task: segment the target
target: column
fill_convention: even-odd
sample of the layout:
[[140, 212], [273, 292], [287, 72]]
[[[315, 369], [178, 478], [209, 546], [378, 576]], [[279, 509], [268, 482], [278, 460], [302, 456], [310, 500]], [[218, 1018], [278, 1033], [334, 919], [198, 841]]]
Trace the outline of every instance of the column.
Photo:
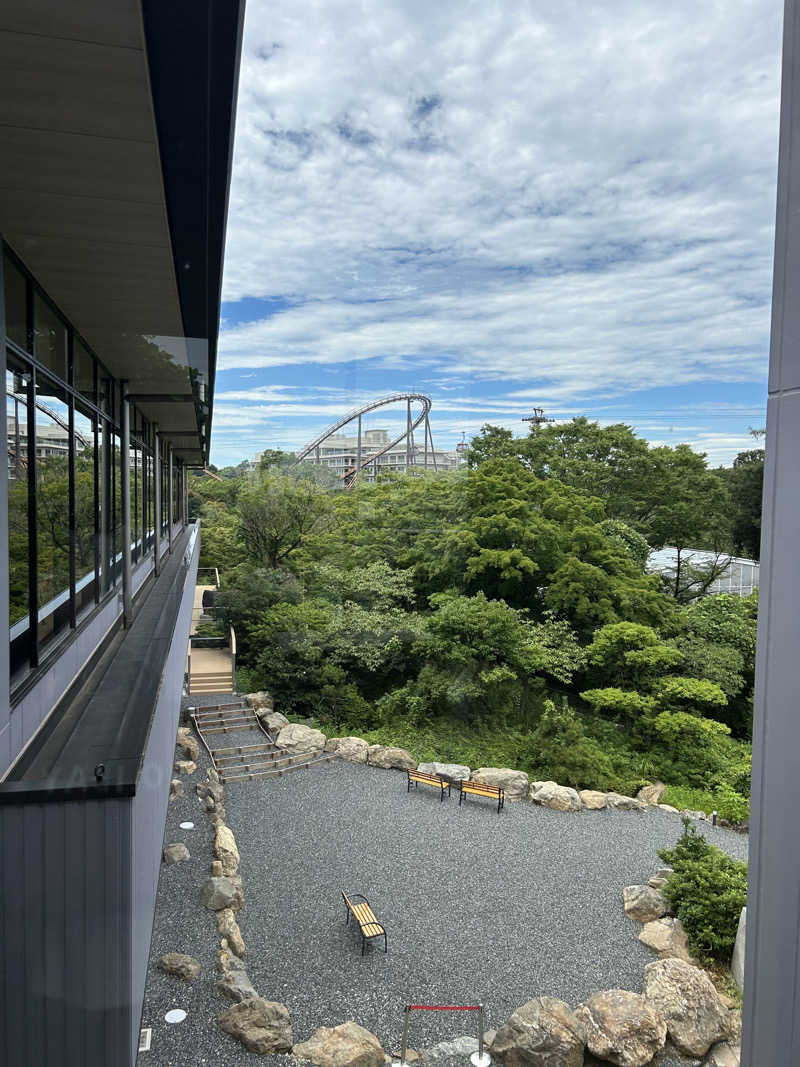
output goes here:
[[171, 443], [168, 447], [168, 524], [167, 531], [169, 552], [172, 553], [173, 529], [174, 499], [174, 470], [173, 447]]
[[751, 809], [742, 1067], [779, 1067], [800, 1062], [800, 987], [796, 979], [800, 940], [800, 839], [794, 821], [798, 759], [800, 752], [797, 660], [800, 647], [800, 569], [797, 556], [800, 543], [800, 483], [797, 460], [800, 455], [800, 238], [800, 0], [787, 0], [785, 8], [783, 71], [768, 408], [761, 555]]
[[154, 424], [154, 476], [155, 480], [154, 519], [154, 571], [156, 578], [160, 572], [160, 549], [162, 514], [162, 483], [160, 435], [157, 424]]

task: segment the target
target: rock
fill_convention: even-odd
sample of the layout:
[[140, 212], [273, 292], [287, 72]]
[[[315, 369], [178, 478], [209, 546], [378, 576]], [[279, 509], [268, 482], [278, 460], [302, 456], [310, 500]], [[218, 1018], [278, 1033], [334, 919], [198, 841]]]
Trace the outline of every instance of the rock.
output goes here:
[[163, 862], [168, 865], [178, 863], [189, 859], [190, 855], [188, 849], [184, 843], [175, 843], [164, 846], [163, 853]]
[[609, 809], [619, 810], [645, 811], [648, 806], [639, 800], [613, 792], [606, 793], [606, 804]]
[[506, 800], [514, 800], [525, 799], [529, 792], [529, 782], [528, 775], [524, 772], [508, 768], [501, 768], [485, 767], [473, 771], [472, 778], [476, 781], [502, 788], [504, 792]]
[[657, 805], [660, 810], [665, 811], [670, 813], [679, 814], [678, 809], [670, 805], [661, 803]]
[[643, 995], [616, 989], [594, 994], [588, 1001], [576, 1007], [575, 1016], [584, 1026], [587, 1045], [591, 1053], [620, 1067], [641, 1067], [650, 1062], [657, 1051], [664, 1047], [667, 1030], [666, 1025], [647, 1003]]
[[158, 969], [165, 973], [190, 981], [197, 977], [202, 970], [200, 962], [191, 956], [182, 953], [170, 952], [162, 956], [157, 962]]
[[218, 1017], [218, 1024], [223, 1031], [238, 1039], [248, 1050], [261, 1054], [277, 1052], [290, 1052], [292, 1045], [292, 1031], [288, 1009], [278, 1002], [267, 1001], [260, 997], [252, 997], [234, 1005]]
[[212, 876], [216, 877], [220, 877], [224, 874], [222, 864], [219, 860], [213, 860], [211, 863], [211, 868], [210, 872]]
[[661, 801], [667, 787], [663, 782], [657, 782], [642, 787], [636, 794], [637, 799], [648, 805], [658, 805]]
[[199, 756], [199, 743], [188, 727], [179, 727], [177, 732], [176, 745], [183, 750], [188, 760], [196, 762]]
[[197, 783], [195, 789], [197, 796], [204, 800], [210, 797], [215, 801], [215, 805], [220, 806], [224, 804], [224, 789], [221, 784], [212, 782]]
[[660, 918], [668, 912], [668, 903], [661, 892], [647, 885], [634, 885], [623, 888], [624, 909], [628, 917], [644, 923]]
[[549, 781], [542, 784], [538, 790], [531, 797], [532, 802], [559, 811], [579, 811], [582, 806], [578, 793], [572, 788], [559, 785]]
[[227, 940], [229, 949], [238, 957], [242, 959], [245, 955], [245, 945], [232, 908], [225, 908], [217, 911], [216, 916], [218, 933]]
[[212, 796], [208, 796], [203, 800], [205, 811], [209, 812], [214, 810], [216, 806], [214, 798]]
[[235, 875], [238, 870], [240, 858], [234, 835], [228, 826], [221, 824], [216, 827], [214, 846], [214, 853], [222, 865], [224, 875]]
[[216, 983], [216, 989], [224, 996], [236, 1003], [259, 996], [253, 986], [249, 977], [243, 969], [227, 970]]
[[680, 809], [679, 814], [683, 817], [690, 818], [699, 821], [708, 821], [708, 817], [705, 812], [697, 810], [685, 809]]
[[171, 801], [179, 797], [183, 797], [184, 795], [183, 782], [179, 779], [172, 779], [171, 784], [169, 799]]
[[678, 958], [690, 963], [694, 962], [689, 949], [687, 936], [680, 919], [664, 917], [646, 923], [639, 935], [639, 940], [648, 947], [657, 952], [660, 958]]
[[744, 907], [740, 914], [736, 938], [734, 946], [731, 964], [731, 973], [739, 989], [743, 991], [744, 983], [744, 972], [746, 941], [746, 907]]
[[660, 868], [655, 873], [648, 881], [648, 885], [656, 889], [662, 889], [669, 879], [673, 872], [672, 868]]
[[191, 760], [176, 760], [174, 764], [174, 772], [179, 774], [190, 775], [197, 769], [197, 764]]
[[426, 1063], [434, 1063], [455, 1058], [466, 1060], [474, 1053], [478, 1051], [478, 1039], [471, 1036], [464, 1036], [440, 1042], [421, 1052], [421, 1059]]
[[729, 1010], [729, 1028], [728, 1039], [731, 1044], [740, 1044], [742, 1035], [742, 1017], [743, 1013], [740, 1005], [735, 1008]]
[[489, 1048], [493, 1042], [495, 1038], [497, 1033], [497, 1029], [489, 1029], [484, 1032], [484, 1048]]
[[[405, 1062], [408, 1064], [412, 1064], [421, 1060], [421, 1054], [417, 1051], [408, 1047], [406, 1050]], [[399, 1048], [393, 1052], [392, 1055], [385, 1058], [386, 1062], [391, 1063], [394, 1061], [400, 1061], [402, 1049]]]
[[581, 790], [578, 795], [584, 807], [589, 810], [601, 810], [606, 808], [606, 793], [594, 790]]
[[217, 772], [213, 767], [209, 767], [206, 772], [206, 776], [208, 781], [212, 783], [219, 784], [220, 780]]
[[706, 1067], [740, 1067], [741, 1047], [728, 1042], [724, 1042], [714, 1045], [705, 1061]]
[[278, 734], [276, 742], [280, 748], [290, 753], [301, 753], [315, 751], [321, 751], [324, 747], [326, 739], [324, 734], [320, 731], [301, 724], [290, 724], [283, 727]]
[[353, 1021], [348, 1021], [333, 1028], [321, 1027], [306, 1041], [296, 1044], [292, 1050], [293, 1057], [310, 1062], [320, 1067], [383, 1067], [384, 1055], [379, 1039], [370, 1032]]
[[357, 737], [337, 737], [328, 739], [325, 744], [325, 751], [334, 753], [342, 759], [355, 763], [366, 764], [368, 756], [369, 744], [364, 740]]
[[267, 691], [260, 691], [255, 693], [247, 694], [245, 699], [249, 707], [254, 708], [262, 708], [266, 707], [271, 708], [273, 705], [273, 698]]
[[200, 899], [202, 904], [211, 910], [216, 911], [231, 907], [238, 911], [236, 905], [237, 895], [241, 896], [241, 887], [237, 885], [233, 878], [224, 876], [212, 876], [202, 886]]
[[545, 995], [527, 1002], [515, 1011], [499, 1029], [493, 1043], [492, 1055], [501, 1059], [506, 1067], [582, 1067], [585, 1044], [585, 1034], [583, 1025], [565, 1002]]
[[455, 783], [461, 780], [469, 780], [470, 774], [470, 767], [451, 763], [430, 762], [419, 764], [417, 769], [424, 773], [437, 775], [447, 781]]
[[371, 766], [386, 769], [412, 770], [416, 768], [416, 762], [411, 754], [405, 749], [395, 746], [369, 745], [367, 756], [367, 763]]
[[289, 725], [289, 721], [282, 713], [266, 708], [258, 709], [256, 713], [265, 729], [271, 734], [278, 734], [285, 726]]
[[704, 1056], [712, 1045], [729, 1037], [729, 1013], [721, 1002], [714, 986], [704, 971], [680, 959], [671, 958], [657, 961], [647, 965], [644, 970], [644, 994], [652, 1009], [665, 1020], [670, 1038], [678, 1049], [686, 1055]]
[[225, 974], [231, 971], [235, 971], [244, 970], [244, 965], [241, 959], [231, 952], [227, 939], [223, 937], [220, 942], [220, 947], [217, 953], [217, 967], [220, 973]]

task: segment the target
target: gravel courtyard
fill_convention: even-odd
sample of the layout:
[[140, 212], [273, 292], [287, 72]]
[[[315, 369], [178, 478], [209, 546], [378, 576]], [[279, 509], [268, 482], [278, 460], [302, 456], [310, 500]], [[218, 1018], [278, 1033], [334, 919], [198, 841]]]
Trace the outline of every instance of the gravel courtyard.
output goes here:
[[[268, 781], [229, 784], [226, 788], [227, 819], [239, 845], [245, 902], [238, 919], [247, 948], [246, 968], [259, 994], [288, 1005], [296, 1040], [304, 1040], [320, 1025], [334, 1025], [352, 1018], [376, 1034], [387, 1051], [399, 1047], [403, 1004], [485, 1004], [487, 1028], [499, 1026], [515, 1008], [535, 995], [550, 994], [575, 1005], [596, 990], [615, 987], [640, 991], [643, 966], [656, 957], [636, 939], [641, 926], [624, 916], [622, 886], [645, 881], [660, 863], [656, 849], [673, 845], [682, 830], [679, 818], [668, 813], [588, 812], [566, 814], [510, 801], [499, 815], [491, 802], [472, 798], [459, 808], [456, 794], [442, 803], [434, 791], [421, 788], [407, 795], [405, 773], [338, 762]], [[186, 797], [170, 802], [165, 842], [186, 841], [193, 859], [162, 869], [143, 1024], [153, 1027], [153, 1051], [139, 1055], [139, 1064], [250, 1063], [258, 1059], [217, 1028], [214, 1018], [229, 1005], [214, 989], [217, 936], [213, 915], [198, 904], [199, 890], [210, 869], [212, 832], [193, 790], [208, 766], [203, 755], [198, 771], [185, 780]], [[361, 958], [358, 931], [345, 925], [340, 889], [366, 894], [388, 934], [388, 955], [376, 940]], [[417, 1049], [474, 1029], [474, 1016], [414, 1012], [409, 1044]], [[154, 963], [166, 951], [186, 951], [201, 960], [204, 974], [190, 985], [157, 973]], [[738, 858], [746, 859], [747, 837], [703, 824], [706, 837]], [[164, 1011], [179, 1005], [190, 1014], [178, 1027], [164, 1024]], [[193, 819], [195, 830], [180, 831], [179, 822]]]

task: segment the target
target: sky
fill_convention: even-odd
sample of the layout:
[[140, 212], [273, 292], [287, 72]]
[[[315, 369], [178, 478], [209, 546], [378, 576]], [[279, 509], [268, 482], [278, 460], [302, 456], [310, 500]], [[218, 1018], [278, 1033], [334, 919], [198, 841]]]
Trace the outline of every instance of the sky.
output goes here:
[[[450, 448], [488, 422], [525, 434], [523, 419], [535, 405], [557, 420], [584, 414], [602, 423], [625, 422], [653, 443], [689, 443], [714, 465], [730, 463], [765, 417], [776, 184], [782, 2], [778, 0], [580, 0], [247, 0], [227, 237], [212, 437], [212, 463], [235, 464], [265, 448], [297, 450], [346, 413], [387, 393], [423, 392], [432, 398], [431, 426], [436, 448]], [[393, 428], [405, 417], [399, 405], [369, 415], [364, 426]]]

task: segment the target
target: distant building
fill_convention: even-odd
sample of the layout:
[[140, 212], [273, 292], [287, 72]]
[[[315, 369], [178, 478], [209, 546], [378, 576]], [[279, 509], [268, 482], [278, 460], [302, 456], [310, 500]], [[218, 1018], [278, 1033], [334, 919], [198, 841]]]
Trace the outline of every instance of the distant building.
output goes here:
[[[60, 456], [67, 457], [69, 452], [69, 432], [57, 424], [36, 422], [36, 458]], [[7, 440], [10, 470], [19, 445], [19, 456], [23, 461], [28, 455], [27, 421], [20, 420], [19, 433], [18, 437], [15, 416], [7, 416]], [[85, 446], [82, 440], [76, 436], [76, 452], [82, 452]]]
[[[704, 567], [718, 560], [721, 564], [728, 558], [729, 564], [725, 572], [710, 585], [708, 590], [709, 594], [729, 593], [747, 597], [759, 586], [759, 563], [752, 560], [724, 556], [718, 557], [716, 553], [707, 550], [691, 549], [683, 549], [681, 555], [682, 566]], [[657, 573], [674, 578], [677, 565], [677, 549], [668, 546], [650, 553], [646, 569], [652, 573]]]
[[[342, 478], [356, 468], [358, 453], [358, 439], [356, 435], [337, 434], [327, 438], [309, 458], [330, 468]], [[362, 472], [359, 480], [374, 482], [377, 473], [404, 472], [408, 469], [409, 454], [404, 440], [377, 457], [374, 464]], [[362, 463], [386, 447], [391, 439], [387, 429], [368, 429], [363, 432], [361, 452]], [[434, 451], [429, 448], [427, 456], [428, 470], [434, 470], [434, 457], [436, 470], [454, 470], [463, 464], [463, 458], [459, 451]], [[425, 448], [416, 443], [411, 450], [412, 468], [417, 469], [425, 468]]]

